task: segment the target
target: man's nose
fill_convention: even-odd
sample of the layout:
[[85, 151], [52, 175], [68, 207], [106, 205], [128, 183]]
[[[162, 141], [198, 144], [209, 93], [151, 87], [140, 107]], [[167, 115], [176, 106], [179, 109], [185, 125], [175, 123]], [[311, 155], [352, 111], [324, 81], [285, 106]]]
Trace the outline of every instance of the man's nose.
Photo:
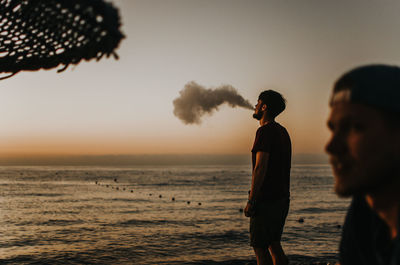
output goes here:
[[332, 133], [332, 135], [330, 139], [328, 141], [325, 147], [325, 151], [329, 154], [334, 155], [338, 155], [342, 154], [346, 152], [346, 145], [345, 141], [344, 136], [336, 133]]

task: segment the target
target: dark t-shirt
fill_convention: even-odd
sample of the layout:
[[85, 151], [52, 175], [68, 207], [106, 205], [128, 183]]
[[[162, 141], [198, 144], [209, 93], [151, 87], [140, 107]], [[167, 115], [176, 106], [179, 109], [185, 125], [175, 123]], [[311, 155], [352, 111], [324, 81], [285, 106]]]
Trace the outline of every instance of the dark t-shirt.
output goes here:
[[272, 122], [260, 127], [257, 131], [253, 147], [251, 151], [252, 153], [252, 158], [253, 168], [254, 170], [256, 159], [256, 153], [260, 151], [269, 153], [269, 157], [267, 169], [261, 189], [260, 197], [255, 199], [260, 201], [277, 200], [284, 198], [289, 198], [290, 194], [289, 190], [290, 184], [291, 153], [291, 143], [289, 135], [286, 129], [278, 123]]
[[343, 229], [341, 242], [340, 245], [340, 265], [400, 265], [400, 237], [398, 236], [393, 240], [391, 241], [389, 229], [385, 222], [370, 208], [363, 197], [355, 197], [352, 202], [347, 214]]

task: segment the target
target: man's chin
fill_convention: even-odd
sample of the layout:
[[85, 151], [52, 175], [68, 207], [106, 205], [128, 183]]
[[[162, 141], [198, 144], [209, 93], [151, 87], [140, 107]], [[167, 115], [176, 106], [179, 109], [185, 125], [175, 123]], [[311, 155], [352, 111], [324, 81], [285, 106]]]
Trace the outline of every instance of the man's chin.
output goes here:
[[253, 118], [257, 120], [261, 120], [261, 116], [256, 114], [255, 112], [253, 115]]
[[348, 198], [353, 196], [364, 195], [368, 193], [371, 193], [373, 189], [373, 187], [368, 186], [364, 186], [360, 185], [360, 186], [343, 185], [339, 185], [336, 183], [335, 182], [334, 190], [337, 195], [342, 198]]
[[[394, 185], [395, 181], [394, 175], [387, 174], [383, 174], [378, 177], [371, 177], [372, 174], [378, 176], [378, 174], [374, 174], [370, 172], [368, 174], [360, 172], [352, 171], [345, 174], [342, 171], [340, 175], [338, 172], [334, 172], [335, 177], [335, 181], [334, 190], [337, 195], [344, 198], [354, 196], [368, 194], [382, 193], [385, 190]], [[384, 177], [385, 175], [390, 177]]]
[[340, 181], [337, 180], [339, 179], [335, 179], [334, 191], [339, 197], [346, 198], [350, 197], [359, 193], [359, 190], [358, 190], [354, 187], [351, 185], [345, 185], [347, 184]]
[[351, 190], [335, 187], [335, 189], [334, 190], [337, 195], [342, 198], [348, 198], [354, 195], [354, 191], [353, 193]]

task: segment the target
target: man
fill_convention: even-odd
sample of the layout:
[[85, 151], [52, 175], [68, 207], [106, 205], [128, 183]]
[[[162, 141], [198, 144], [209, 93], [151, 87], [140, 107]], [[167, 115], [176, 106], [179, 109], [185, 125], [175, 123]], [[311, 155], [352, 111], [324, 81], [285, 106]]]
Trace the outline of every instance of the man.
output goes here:
[[256, 256], [258, 265], [271, 264], [279, 265], [288, 264], [288, 260], [284, 252], [280, 243], [282, 231], [289, 208], [289, 196], [291, 157], [291, 143], [290, 138], [285, 128], [275, 121], [275, 118], [284, 110], [286, 105], [285, 100], [280, 93], [268, 89], [260, 94], [253, 116], [255, 119], [259, 120], [260, 126], [257, 131], [256, 136], [252, 150], [252, 159], [253, 167], [251, 188], [248, 202], [244, 211], [245, 215], [250, 218], [250, 237], [251, 245], [254, 249]]
[[335, 192], [342, 197], [353, 197], [352, 203], [348, 211], [344, 226], [340, 247], [340, 265], [384, 265], [391, 265], [400, 264], [399, 214], [400, 200], [400, 68], [386, 65], [370, 65], [357, 68], [343, 75], [335, 84], [330, 104], [331, 113], [327, 123], [332, 135], [325, 150], [329, 153], [335, 179]]

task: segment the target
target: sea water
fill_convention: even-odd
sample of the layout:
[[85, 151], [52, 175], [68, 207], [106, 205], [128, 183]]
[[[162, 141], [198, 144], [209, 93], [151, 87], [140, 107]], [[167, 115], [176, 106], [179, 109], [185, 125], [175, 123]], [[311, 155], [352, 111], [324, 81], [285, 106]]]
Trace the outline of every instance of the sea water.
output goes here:
[[[251, 180], [250, 165], [224, 166], [156, 166], [108, 167], [0, 167], [0, 264], [243, 264], [254, 259], [248, 236], [249, 219], [245, 217], [242, 211], [246, 203]], [[333, 192], [333, 178], [329, 164], [301, 164], [292, 166], [291, 191], [291, 204], [281, 244], [291, 260], [336, 261], [341, 228], [349, 201], [338, 198]]]

